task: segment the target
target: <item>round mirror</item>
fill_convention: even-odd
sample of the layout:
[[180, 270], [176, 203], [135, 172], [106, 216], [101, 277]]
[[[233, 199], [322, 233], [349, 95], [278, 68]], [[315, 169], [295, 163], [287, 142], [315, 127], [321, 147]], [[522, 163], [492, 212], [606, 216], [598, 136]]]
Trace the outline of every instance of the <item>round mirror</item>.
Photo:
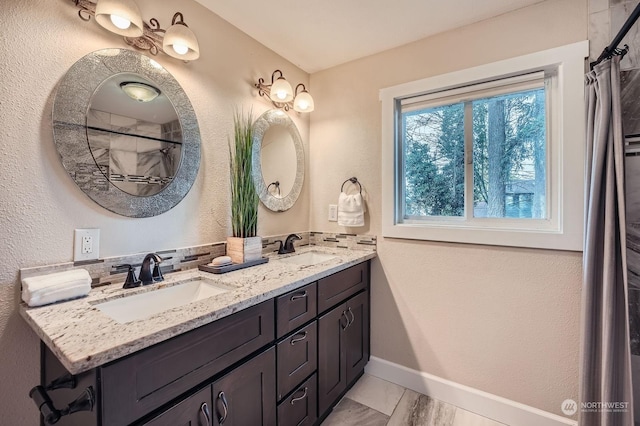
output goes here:
[[253, 155], [253, 179], [260, 199], [265, 206], [273, 211], [285, 211], [294, 205], [301, 191], [304, 178], [304, 151], [298, 130], [292, 120], [282, 110], [269, 110], [260, 116], [254, 124]]
[[79, 187], [96, 202], [115, 213], [132, 217], [151, 217], [165, 212], [180, 202], [190, 189], [196, 177], [200, 161], [200, 137], [196, 116], [186, 95], [175, 79], [153, 59], [127, 49], [104, 49], [90, 54], [76, 62], [62, 79], [55, 97], [53, 110], [54, 140], [64, 166]]

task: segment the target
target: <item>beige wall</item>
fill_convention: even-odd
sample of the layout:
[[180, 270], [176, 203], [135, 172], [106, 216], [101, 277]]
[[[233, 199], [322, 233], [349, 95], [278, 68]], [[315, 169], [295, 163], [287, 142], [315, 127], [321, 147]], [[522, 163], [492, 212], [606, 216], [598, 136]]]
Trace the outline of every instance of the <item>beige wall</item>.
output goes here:
[[[146, 21], [155, 16], [165, 28], [178, 8], [199, 38], [202, 59], [187, 65], [163, 55], [155, 58], [177, 78], [191, 100], [201, 127], [203, 156], [196, 183], [188, 195], [177, 207], [158, 217], [143, 219], [126, 218], [111, 213], [97, 205], [81, 192], [64, 172], [52, 141], [51, 107], [57, 83], [72, 64], [88, 52], [109, 47], [127, 47], [119, 37], [107, 32], [93, 22], [85, 23], [79, 19], [73, 2], [69, 0], [3, 0], [0, 17], [0, 197], [0, 423], [8, 425], [38, 425], [37, 410], [26, 394], [39, 380], [38, 340], [17, 313], [19, 286], [17, 280], [19, 268], [72, 260], [73, 229], [84, 227], [101, 227], [101, 255], [106, 256], [149, 251], [221, 241], [230, 233], [228, 193], [228, 159], [227, 138], [232, 128], [232, 113], [235, 106], [253, 107], [256, 116], [271, 106], [264, 98], [258, 97], [251, 85], [260, 77], [269, 78], [273, 69], [280, 68], [290, 81], [308, 83], [308, 75], [193, 1], [178, 2], [146, 0], [137, 0]], [[259, 231], [262, 236], [309, 229], [309, 186], [305, 185], [300, 200], [292, 210], [277, 215], [260, 209]], [[308, 153], [309, 128], [308, 117], [289, 114], [298, 126]]]
[[[581, 253], [400, 240], [378, 238], [379, 258], [374, 262], [372, 280], [372, 355], [551, 412], [560, 414], [560, 403], [567, 398], [577, 398]], [[317, 110], [311, 115], [311, 228], [319, 230], [381, 233], [381, 106], [377, 95], [381, 88], [587, 39], [587, 0], [549, 0], [533, 6], [314, 74], [310, 79]], [[336, 203], [341, 181], [353, 175], [357, 176], [370, 194], [367, 228], [345, 229], [327, 221], [328, 204]]]

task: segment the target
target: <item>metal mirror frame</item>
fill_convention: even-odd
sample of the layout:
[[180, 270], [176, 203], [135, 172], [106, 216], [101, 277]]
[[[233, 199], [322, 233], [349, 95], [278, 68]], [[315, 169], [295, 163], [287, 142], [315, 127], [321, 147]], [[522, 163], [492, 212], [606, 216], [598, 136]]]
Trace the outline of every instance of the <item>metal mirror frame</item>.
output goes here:
[[[53, 105], [53, 120], [54, 140], [64, 168], [84, 193], [101, 206], [120, 215], [139, 218], [156, 216], [169, 210], [178, 204], [190, 190], [196, 178], [200, 163], [201, 155], [200, 149], [201, 141], [197, 118], [188, 97], [173, 76], [154, 60], [131, 50], [115, 48], [99, 50], [86, 55], [75, 63], [62, 79], [57, 89]], [[177, 113], [183, 135], [181, 163], [178, 170], [171, 183], [157, 194], [148, 196], [138, 196], [129, 194], [116, 187], [102, 174], [95, 161], [90, 149], [87, 137], [86, 118], [93, 94], [103, 81], [115, 74], [127, 72], [139, 74], [152, 82], [168, 97]], [[98, 186], [91, 184], [96, 180], [86, 178], [92, 176], [99, 181], [104, 176], [103, 184]]]
[[[303, 186], [305, 169], [304, 153], [304, 149], [298, 129], [288, 115], [279, 110], [268, 110], [261, 115], [254, 123], [253, 139], [252, 146], [252, 175], [255, 187], [261, 201], [267, 208], [273, 211], [278, 212], [286, 211], [294, 205], [300, 194]], [[273, 125], [280, 125], [285, 127], [291, 136], [293, 141], [296, 153], [296, 177], [291, 191], [284, 197], [278, 198], [269, 193], [262, 174], [261, 157], [261, 149], [262, 141], [267, 130]]]

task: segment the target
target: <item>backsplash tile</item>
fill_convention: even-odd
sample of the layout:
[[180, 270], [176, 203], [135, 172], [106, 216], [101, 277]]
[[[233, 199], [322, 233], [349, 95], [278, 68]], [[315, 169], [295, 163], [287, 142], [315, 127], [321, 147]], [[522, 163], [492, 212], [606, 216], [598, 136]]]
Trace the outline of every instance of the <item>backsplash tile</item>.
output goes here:
[[376, 251], [377, 243], [377, 237], [372, 235], [362, 235], [337, 233], [315, 232], [316, 231], [310, 233], [309, 241], [311, 246], [312, 245], [351, 249], [355, 250], [358, 249], [363, 250]]
[[[20, 275], [21, 279], [33, 276], [43, 275], [49, 273], [82, 268], [88, 271], [92, 279], [92, 287], [97, 287], [115, 283], [124, 283], [129, 268], [124, 265], [130, 264], [135, 268], [137, 276], [146, 253], [140, 253], [131, 255], [110, 257], [86, 262], [74, 262], [20, 269]], [[163, 258], [161, 269], [163, 274], [189, 269], [196, 268], [200, 265], [210, 263], [212, 259], [225, 254], [225, 242], [217, 243], [171, 250], [165, 250], [156, 252]]]
[[[92, 279], [92, 287], [98, 287], [116, 283], [124, 283], [128, 272], [128, 267], [123, 265], [133, 265], [137, 276], [146, 253], [140, 253], [132, 255], [117, 256], [82, 262], [69, 262], [51, 265], [19, 269], [21, 279], [50, 273], [82, 268], [88, 271]], [[226, 242], [217, 243], [183, 248], [162, 250], [157, 252], [163, 259], [161, 270], [163, 274], [196, 268], [200, 265], [208, 264], [216, 257], [226, 255]], [[359, 250], [376, 251], [376, 236], [366, 235], [328, 233], [319, 232], [296, 232], [302, 239], [294, 242], [295, 247], [314, 245]], [[289, 234], [281, 234], [262, 238], [262, 256], [278, 251], [278, 243], [272, 244], [277, 240], [284, 241]]]

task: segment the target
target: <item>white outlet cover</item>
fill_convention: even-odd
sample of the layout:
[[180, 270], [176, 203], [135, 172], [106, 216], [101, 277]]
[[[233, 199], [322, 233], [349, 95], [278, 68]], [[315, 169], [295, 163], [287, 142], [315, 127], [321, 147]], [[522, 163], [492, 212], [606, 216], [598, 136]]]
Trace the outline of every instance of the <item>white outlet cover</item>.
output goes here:
[[[74, 262], [99, 259], [100, 229], [75, 229], [74, 240]], [[91, 251], [87, 253], [83, 253], [83, 237], [90, 237], [91, 241]]]
[[338, 212], [337, 205], [333, 204], [330, 204], [329, 207], [329, 211], [328, 220], [331, 221], [336, 222], [338, 219]]

